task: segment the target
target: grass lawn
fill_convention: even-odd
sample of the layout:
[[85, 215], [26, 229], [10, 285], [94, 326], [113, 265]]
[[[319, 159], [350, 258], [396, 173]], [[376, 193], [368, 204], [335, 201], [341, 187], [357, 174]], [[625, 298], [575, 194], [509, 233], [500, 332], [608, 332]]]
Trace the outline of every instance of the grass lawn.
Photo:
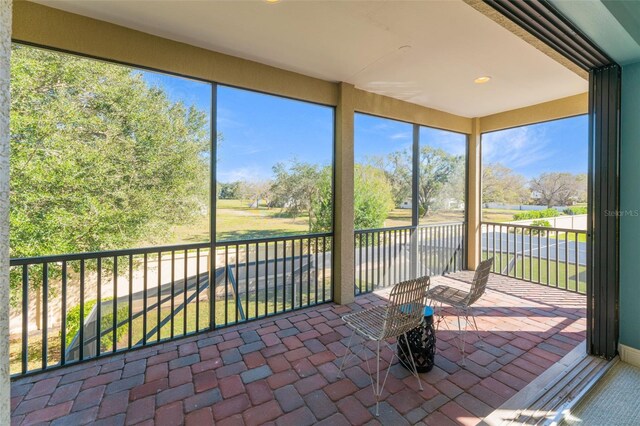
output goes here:
[[384, 223], [384, 227], [391, 227], [410, 226], [412, 222], [412, 218], [411, 209], [393, 209], [389, 214], [387, 218]]
[[[509, 271], [508, 275], [516, 278], [561, 288], [567, 289], [567, 276], [568, 278], [568, 289], [572, 290], [576, 290], [576, 266], [573, 262], [567, 265], [563, 262], [558, 263], [541, 259], [539, 263], [537, 257], [524, 256], [524, 272], [523, 269], [523, 261], [520, 256], [514, 268]], [[500, 255], [496, 254], [494, 261], [494, 270], [497, 272], [503, 271], [507, 266], [509, 261], [513, 260], [514, 256], [505, 254]], [[578, 266], [577, 285], [578, 291], [582, 293], [586, 292], [586, 266]], [[482, 257], [484, 259], [488, 258], [486, 252], [483, 252]]]
[[496, 209], [482, 208], [482, 221], [487, 222], [509, 222], [514, 220], [513, 215], [518, 213], [522, 213], [522, 210]]
[[[557, 239], [559, 240], [563, 240], [567, 239], [571, 242], [576, 240], [576, 234], [572, 233], [570, 233], [558, 232]], [[578, 242], [587, 242], [587, 238], [586, 231], [581, 232], [583, 233], [577, 234], [578, 240]]]
[[[264, 237], [298, 235], [309, 232], [308, 217], [304, 214], [295, 218], [285, 213], [279, 208], [269, 208], [265, 207], [255, 208], [250, 207], [249, 201], [233, 200], [217, 200], [217, 220], [218, 240], [222, 241], [260, 238]], [[184, 244], [209, 241], [209, 219], [206, 215], [194, 220], [191, 224], [179, 225], [171, 229], [172, 240], [166, 243]], [[435, 224], [443, 222], [453, 222], [464, 221], [464, 212], [456, 210], [438, 210], [429, 213], [427, 217], [420, 219], [420, 224]], [[513, 215], [522, 212], [521, 210], [497, 209], [482, 209], [482, 220], [486, 222], [495, 222], [499, 223], [513, 221]], [[382, 227], [394, 227], [407, 226], [411, 224], [411, 209], [394, 209], [389, 214]], [[579, 235], [579, 241], [586, 242], [586, 235]], [[569, 241], [575, 239], [574, 235], [569, 235]], [[564, 233], [559, 238], [564, 240]]]
[[465, 212], [460, 210], [437, 210], [429, 213], [426, 217], [420, 218], [420, 225], [428, 225], [440, 223], [461, 222], [465, 221]]
[[[42, 364], [42, 336], [39, 334], [30, 336], [29, 337], [27, 350], [28, 356], [27, 366], [28, 365], [27, 371], [41, 368]], [[10, 339], [10, 374], [16, 374], [21, 372], [22, 368], [21, 358], [22, 354], [22, 338]], [[52, 333], [51, 330], [48, 339], [48, 364], [55, 364], [59, 362], [60, 356], [61, 340], [58, 332]]]
[[[440, 223], [459, 222], [465, 221], [464, 212], [459, 210], [438, 210], [429, 213], [426, 217], [420, 218], [420, 225], [428, 225]], [[384, 223], [384, 227], [391, 227], [410, 226], [412, 221], [412, 214], [411, 209], [395, 209], [390, 212], [388, 217]]]
[[[304, 214], [295, 218], [291, 217], [278, 208], [269, 208], [265, 207], [255, 208], [250, 207], [248, 201], [234, 200], [217, 200], [217, 219], [218, 241], [251, 239], [278, 236], [285, 236], [305, 234], [309, 232], [308, 217]], [[170, 232], [172, 239], [166, 243], [177, 244], [184, 244], [209, 241], [209, 219], [206, 215], [195, 220], [190, 224], [175, 226]], [[439, 210], [429, 214], [426, 218], [421, 218], [420, 224], [428, 224], [442, 222], [464, 221], [464, 213], [460, 211]], [[383, 227], [398, 227], [411, 225], [411, 209], [393, 209], [385, 221]]]
[[[308, 219], [305, 215], [294, 218], [283, 213], [281, 209], [264, 207], [256, 208], [251, 208], [248, 201], [234, 200], [217, 200], [217, 237], [219, 241], [230, 240], [252, 239], [264, 237], [295, 235], [303, 234], [309, 232]], [[171, 243], [179, 244], [209, 241], [209, 219], [207, 215], [195, 220], [190, 224], [176, 226], [170, 231], [173, 236]]]

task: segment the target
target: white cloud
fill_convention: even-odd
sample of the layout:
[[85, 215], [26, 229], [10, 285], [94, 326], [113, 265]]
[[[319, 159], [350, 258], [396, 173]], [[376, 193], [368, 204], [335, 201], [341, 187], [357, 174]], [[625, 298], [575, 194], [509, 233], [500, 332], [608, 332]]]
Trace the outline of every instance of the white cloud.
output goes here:
[[435, 129], [428, 129], [426, 134], [423, 133], [424, 142], [430, 146], [440, 148], [453, 155], [466, 155], [466, 136], [452, 132]]
[[229, 182], [242, 181], [253, 182], [265, 180], [271, 178], [271, 169], [267, 169], [256, 167], [243, 167], [218, 172], [217, 180], [220, 182]]
[[410, 132], [398, 132], [389, 136], [389, 139], [394, 140], [407, 140], [411, 138], [412, 137], [412, 133]]
[[553, 149], [544, 129], [539, 127], [522, 127], [491, 133], [483, 136], [482, 149], [483, 163], [500, 163], [514, 170], [541, 163], [557, 155], [557, 150]]
[[217, 111], [217, 122], [219, 130], [221, 131], [226, 128], [240, 128], [245, 126], [240, 122], [235, 119], [235, 115], [233, 111], [223, 107], [218, 106]]
[[255, 143], [248, 141], [244, 141], [240, 143], [231, 143], [226, 147], [225, 153], [232, 155], [237, 158], [238, 157], [247, 156], [269, 152], [274, 150], [274, 148], [269, 146], [268, 143]]

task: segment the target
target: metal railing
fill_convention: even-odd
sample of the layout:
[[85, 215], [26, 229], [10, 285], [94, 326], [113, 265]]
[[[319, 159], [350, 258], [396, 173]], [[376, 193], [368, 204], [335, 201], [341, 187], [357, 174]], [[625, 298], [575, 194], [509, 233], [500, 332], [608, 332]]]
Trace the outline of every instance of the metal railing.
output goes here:
[[464, 268], [465, 258], [465, 224], [461, 222], [439, 224], [360, 230], [355, 231], [355, 294], [366, 293], [381, 288], [387, 287], [416, 276], [434, 276], [456, 271]]
[[332, 300], [331, 248], [332, 234], [322, 234], [223, 242], [217, 243], [212, 257], [210, 243], [205, 243], [28, 258], [12, 259], [10, 265], [12, 286], [19, 289], [12, 303], [12, 336], [21, 335], [11, 341], [11, 374], [16, 377], [176, 338], [327, 302]]
[[494, 257], [493, 272], [502, 275], [582, 294], [586, 294], [586, 231], [581, 230], [545, 227], [504, 223], [482, 222], [481, 251], [483, 260], [489, 257]]

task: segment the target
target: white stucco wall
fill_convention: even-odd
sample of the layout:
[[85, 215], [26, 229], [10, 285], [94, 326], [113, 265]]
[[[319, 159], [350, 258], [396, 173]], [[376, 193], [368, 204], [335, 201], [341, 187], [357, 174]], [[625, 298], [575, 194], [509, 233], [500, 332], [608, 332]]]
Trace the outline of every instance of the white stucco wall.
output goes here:
[[10, 91], [9, 87], [10, 77], [11, 30], [12, 10], [12, 0], [0, 0], [0, 425], [10, 425], [10, 387], [9, 364], [9, 230], [9, 141]]

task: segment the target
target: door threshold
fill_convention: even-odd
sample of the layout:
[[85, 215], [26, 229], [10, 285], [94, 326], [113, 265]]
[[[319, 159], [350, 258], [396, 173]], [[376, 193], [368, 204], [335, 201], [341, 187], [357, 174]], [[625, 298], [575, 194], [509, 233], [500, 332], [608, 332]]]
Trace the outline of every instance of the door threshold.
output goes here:
[[520, 424], [533, 425], [558, 425], [595, 384], [617, 361], [617, 357], [610, 361], [586, 354], [586, 344], [584, 340], [570, 352], [485, 418], [479, 425], [500, 426]]

